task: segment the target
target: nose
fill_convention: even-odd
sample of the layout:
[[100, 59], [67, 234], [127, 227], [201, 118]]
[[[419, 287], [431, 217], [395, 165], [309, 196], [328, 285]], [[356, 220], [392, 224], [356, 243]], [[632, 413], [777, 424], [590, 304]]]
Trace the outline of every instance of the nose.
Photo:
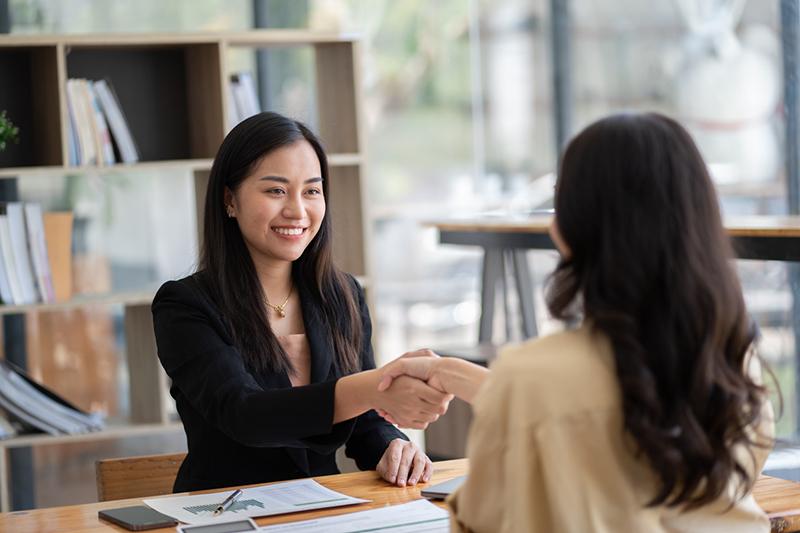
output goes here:
[[306, 209], [301, 195], [289, 195], [284, 205], [282, 215], [288, 219], [304, 219], [306, 214]]

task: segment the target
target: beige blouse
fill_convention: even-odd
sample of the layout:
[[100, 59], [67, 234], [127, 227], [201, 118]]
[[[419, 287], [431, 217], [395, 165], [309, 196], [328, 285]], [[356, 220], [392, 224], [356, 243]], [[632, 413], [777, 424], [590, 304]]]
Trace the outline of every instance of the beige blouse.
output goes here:
[[307, 338], [305, 334], [290, 334], [292, 335], [278, 336], [278, 341], [286, 353], [295, 371], [289, 374], [290, 381], [293, 387], [301, 386], [310, 384], [311, 363], [310, 356], [310, 349]]
[[[621, 403], [610, 344], [605, 337], [591, 333], [587, 325], [576, 330], [549, 336], [504, 349], [473, 404], [475, 417], [470, 430], [467, 451], [470, 468], [468, 481], [448, 501], [452, 511], [451, 531], [456, 532], [670, 532], [769, 532], [769, 521], [750, 494], [737, 501], [733, 496], [735, 485], [731, 482], [728, 493], [713, 503], [688, 513], [663, 506], [645, 508], [646, 502], [655, 494], [656, 476], [644, 462], [635, 458], [625, 441]], [[744, 448], [739, 459], [753, 474], [761, 471], [769, 449], [752, 449], [755, 463]], [[771, 404], [764, 402], [763, 423], [758, 429], [766, 444], [771, 445], [774, 426]]]

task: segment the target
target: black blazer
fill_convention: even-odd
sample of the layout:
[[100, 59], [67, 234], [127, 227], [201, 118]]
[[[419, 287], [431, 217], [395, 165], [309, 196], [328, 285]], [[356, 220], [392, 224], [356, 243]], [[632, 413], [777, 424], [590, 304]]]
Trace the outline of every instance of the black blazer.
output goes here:
[[[334, 350], [322, 317], [303, 288], [298, 287], [306, 333], [311, 353], [311, 382], [309, 386], [292, 387], [287, 373], [255, 373], [247, 368], [218, 309], [205, 289], [203, 273], [165, 283], [156, 294], [152, 307], [158, 356], [172, 382], [171, 391], [187, 435], [188, 454], [179, 471], [174, 487], [176, 492], [267, 482], [338, 473], [335, 458], [336, 449], [346, 443], [346, 453], [363, 470], [374, 469], [391, 440], [407, 437], [372, 411], [350, 420], [333, 425], [335, 383], [341, 375], [333, 364]], [[353, 278], [353, 289], [358, 295], [364, 334], [360, 363], [365, 370], [375, 367], [371, 343], [371, 322], [362, 290]]]

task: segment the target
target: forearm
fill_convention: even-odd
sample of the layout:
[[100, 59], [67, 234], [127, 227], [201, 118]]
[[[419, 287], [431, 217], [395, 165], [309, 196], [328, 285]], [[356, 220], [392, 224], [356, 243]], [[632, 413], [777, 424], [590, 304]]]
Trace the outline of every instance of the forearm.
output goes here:
[[445, 357], [437, 361], [437, 365], [434, 372], [447, 393], [452, 394], [461, 399], [471, 404], [480, 387], [488, 376], [489, 370], [486, 368], [469, 362], [462, 359], [451, 357]]
[[377, 385], [380, 380], [380, 373], [376, 370], [368, 370], [340, 378], [337, 382], [335, 387], [334, 424], [354, 418], [374, 408], [377, 394]]

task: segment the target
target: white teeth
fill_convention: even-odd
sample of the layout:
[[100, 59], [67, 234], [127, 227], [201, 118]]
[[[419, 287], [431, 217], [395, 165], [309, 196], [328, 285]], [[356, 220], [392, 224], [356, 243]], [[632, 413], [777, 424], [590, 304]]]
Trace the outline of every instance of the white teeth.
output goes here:
[[275, 231], [280, 234], [287, 235], [299, 235], [303, 233], [303, 228], [294, 228], [290, 229], [284, 228], [274, 228], [274, 232]]

